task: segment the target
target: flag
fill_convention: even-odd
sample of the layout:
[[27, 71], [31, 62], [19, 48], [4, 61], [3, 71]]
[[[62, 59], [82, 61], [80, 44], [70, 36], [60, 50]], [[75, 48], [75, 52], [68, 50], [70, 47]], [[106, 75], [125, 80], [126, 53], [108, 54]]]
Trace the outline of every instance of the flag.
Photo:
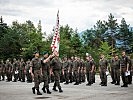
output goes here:
[[57, 16], [56, 25], [54, 29], [54, 34], [53, 39], [51, 45], [52, 53], [54, 51], [59, 52], [59, 48], [60, 40], [59, 27], [59, 12], [58, 10]]

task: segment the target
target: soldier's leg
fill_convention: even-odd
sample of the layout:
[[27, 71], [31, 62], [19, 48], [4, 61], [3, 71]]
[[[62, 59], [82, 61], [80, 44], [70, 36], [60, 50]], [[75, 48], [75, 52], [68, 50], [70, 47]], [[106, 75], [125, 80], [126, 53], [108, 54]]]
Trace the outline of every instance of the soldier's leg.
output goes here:
[[58, 87], [59, 91], [59, 92], [63, 92], [61, 88], [59, 80], [60, 80], [60, 71], [54, 71], [55, 79], [55, 85]]
[[104, 77], [102, 69], [100, 72], [100, 77], [101, 81], [100, 85], [102, 85], [104, 81]]
[[79, 75], [78, 71], [74, 71], [75, 75], [74, 73], [75, 77], [75, 80], [77, 82], [73, 85], [79, 85]]
[[119, 68], [116, 72], [116, 78], [117, 82], [116, 85], [120, 85], [120, 71]]
[[22, 82], [25, 82], [25, 73], [23, 69], [22, 74]]
[[2, 72], [2, 79], [4, 82], [5, 78], [5, 72]]
[[69, 72], [69, 75], [70, 83], [74, 82], [73, 81], [73, 77], [71, 72]]
[[92, 75], [92, 79], [93, 77], [92, 82], [95, 83], [95, 70]]
[[89, 72], [86, 73], [87, 81], [89, 84]]
[[111, 74], [112, 82], [110, 83], [115, 84], [114, 72], [114, 68], [111, 67]]
[[124, 84], [120, 87], [127, 87], [128, 86], [127, 83], [127, 76], [125, 76], [126, 68], [121, 68], [121, 75], [123, 83]]
[[0, 70], [0, 82], [1, 80], [2, 72]]
[[83, 72], [82, 81], [83, 82], [85, 82], [85, 72]]
[[66, 83], [64, 84], [69, 84], [69, 74], [67, 69], [64, 74], [65, 74], [65, 79]]

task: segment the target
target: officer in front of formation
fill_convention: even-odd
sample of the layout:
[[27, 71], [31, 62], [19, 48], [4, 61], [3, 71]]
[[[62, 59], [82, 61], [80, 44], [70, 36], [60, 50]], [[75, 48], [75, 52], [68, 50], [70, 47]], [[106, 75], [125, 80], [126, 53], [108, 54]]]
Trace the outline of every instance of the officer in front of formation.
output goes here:
[[56, 88], [57, 86], [59, 90], [59, 92], [63, 92], [62, 88], [61, 90], [60, 79], [60, 74], [62, 70], [61, 71], [62, 63], [62, 62], [60, 58], [59, 57], [59, 53], [56, 51], [53, 52], [54, 57], [51, 61], [52, 70], [55, 78], [55, 82], [53, 88], [54, 91], [58, 91]]
[[35, 88], [37, 91], [37, 95], [42, 95], [42, 94], [39, 90], [39, 84], [41, 83], [42, 79], [42, 69], [41, 60], [39, 58], [39, 52], [35, 52], [34, 55], [35, 57], [31, 60], [30, 67], [30, 71], [32, 76], [34, 80], [34, 87], [32, 89], [33, 94], [35, 94]]
[[104, 55], [102, 54], [101, 54], [99, 62], [99, 66], [100, 76], [101, 82], [101, 86], [107, 86], [107, 77], [106, 72], [108, 68], [108, 61], [106, 60]]

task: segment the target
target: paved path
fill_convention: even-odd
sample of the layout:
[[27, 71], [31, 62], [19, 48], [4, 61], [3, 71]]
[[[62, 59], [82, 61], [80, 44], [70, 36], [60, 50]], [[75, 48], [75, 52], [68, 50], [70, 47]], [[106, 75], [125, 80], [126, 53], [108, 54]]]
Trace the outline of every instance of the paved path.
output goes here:
[[[64, 85], [62, 82], [61, 85], [62, 87], [64, 92], [62, 93], [52, 91], [52, 89], [53, 83], [50, 84], [50, 89], [52, 92], [52, 94], [49, 94], [43, 93], [43, 95], [39, 96], [35, 95], [37, 94], [32, 94], [31, 89], [31, 88], [33, 85], [33, 83], [29, 83], [23, 82], [25, 83], [19, 82], [16, 83], [12, 82], [8, 82], [0, 81], [0, 100], [44, 100], [42, 99], [47, 100], [133, 100], [133, 85], [129, 85], [129, 87], [127, 88], [123, 88], [119, 86], [112, 85], [110, 82], [111, 82], [111, 79], [109, 75], [108, 78], [108, 85], [107, 87], [103, 87], [99, 85], [100, 81], [99, 76], [96, 76], [96, 83], [91, 86], [86, 86], [86, 83], [83, 83], [77, 86], [73, 85], [73, 83], [72, 83], [68, 85]], [[41, 84], [41, 88], [43, 86], [42, 82]]]

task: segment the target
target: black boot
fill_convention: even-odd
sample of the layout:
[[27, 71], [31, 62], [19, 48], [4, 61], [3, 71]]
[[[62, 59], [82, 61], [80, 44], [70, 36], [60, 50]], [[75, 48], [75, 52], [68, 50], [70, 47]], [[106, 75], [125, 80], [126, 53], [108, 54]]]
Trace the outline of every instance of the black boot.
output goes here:
[[45, 88], [44, 86], [42, 89], [44, 93], [46, 93]]
[[53, 87], [54, 92], [55, 91], [59, 91], [55, 88], [57, 87]]
[[69, 82], [67, 80], [66, 83], [63, 84], [69, 84]]
[[49, 91], [49, 87], [47, 90], [47, 94], [51, 94], [50, 89]]
[[120, 85], [120, 82], [118, 82], [114, 85]]
[[63, 92], [63, 91], [60, 87], [59, 90], [60, 93]]
[[35, 94], [35, 87], [33, 87], [32, 90], [33, 94]]
[[38, 90], [40, 89], [36, 89], [37, 91], [37, 95], [42, 95], [42, 93]]

